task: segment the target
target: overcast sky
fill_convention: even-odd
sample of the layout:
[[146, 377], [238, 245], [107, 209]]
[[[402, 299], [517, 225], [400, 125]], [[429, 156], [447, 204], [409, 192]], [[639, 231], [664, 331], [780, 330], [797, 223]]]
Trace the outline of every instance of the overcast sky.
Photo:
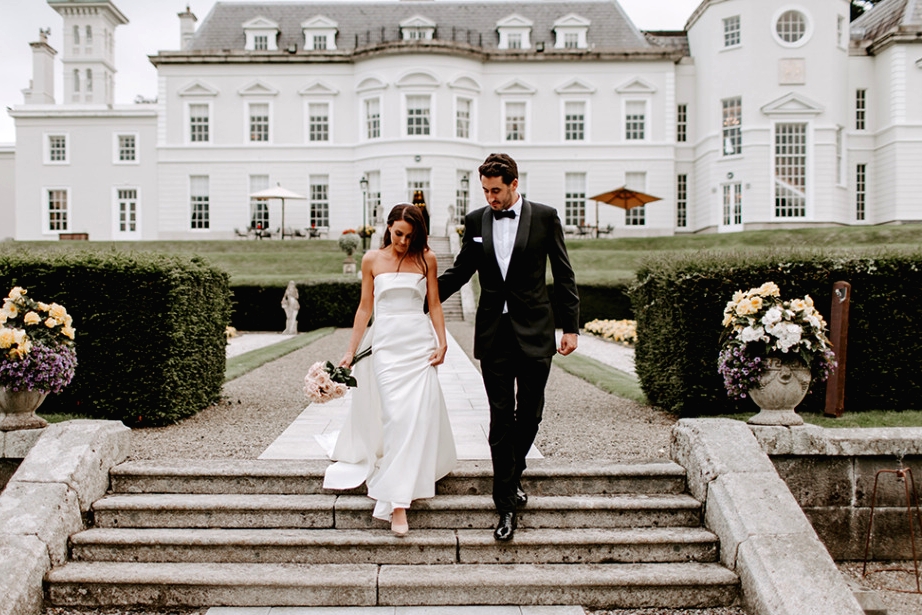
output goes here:
[[[115, 91], [117, 104], [131, 103], [138, 94], [151, 98], [157, 96], [156, 71], [146, 57], [160, 50], [179, 50], [179, 21], [176, 15], [188, 4], [201, 23], [216, 0], [113, 0], [115, 4], [131, 23], [116, 29], [116, 60]], [[43, 0], [0, 0], [0, 106], [0, 143], [15, 142], [14, 123], [4, 108], [23, 104], [22, 90], [28, 88], [32, 73], [31, 42], [37, 41], [39, 28], [51, 27], [50, 45], [57, 51], [55, 91], [57, 102], [61, 103], [63, 87], [60, 58], [62, 50], [62, 18]], [[649, 30], [680, 30], [701, 0], [620, 0], [621, 5], [638, 28]]]

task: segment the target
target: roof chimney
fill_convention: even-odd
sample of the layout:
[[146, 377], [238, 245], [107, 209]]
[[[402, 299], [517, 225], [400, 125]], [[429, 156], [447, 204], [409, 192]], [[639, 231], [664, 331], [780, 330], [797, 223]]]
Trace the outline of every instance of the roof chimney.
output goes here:
[[197, 20], [196, 16], [191, 12], [188, 3], [185, 12], [178, 14], [181, 25], [181, 49], [184, 50], [188, 49], [195, 32], [195, 23]]
[[58, 53], [48, 43], [48, 37], [50, 33], [50, 28], [39, 30], [39, 40], [31, 43], [33, 59], [33, 76], [29, 88], [23, 90], [25, 104], [55, 104], [54, 85], [54, 56]]

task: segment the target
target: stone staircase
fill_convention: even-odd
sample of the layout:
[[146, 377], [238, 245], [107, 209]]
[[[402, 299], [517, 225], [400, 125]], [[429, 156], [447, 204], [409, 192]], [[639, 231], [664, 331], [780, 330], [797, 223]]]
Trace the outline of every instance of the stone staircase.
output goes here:
[[[439, 273], [443, 272], [453, 264], [454, 260], [454, 256], [451, 251], [449, 237], [443, 237], [429, 236], [429, 246], [437, 256], [438, 268]], [[461, 292], [455, 294], [442, 304], [446, 322], [459, 321], [464, 321], [461, 298]]]
[[662, 607], [695, 608], [733, 604], [738, 594], [739, 578], [718, 563], [718, 538], [701, 527], [701, 504], [686, 493], [684, 468], [672, 463], [578, 467], [540, 459], [527, 471], [524, 485], [530, 496], [513, 541], [499, 544], [492, 537], [491, 471], [489, 461], [462, 461], [452, 474], [439, 482], [437, 497], [415, 503], [409, 515], [411, 531], [405, 538], [394, 537], [386, 524], [370, 519], [373, 502], [358, 491], [342, 494], [323, 491], [321, 484], [326, 461], [235, 460], [127, 462], [112, 469], [110, 493], [92, 506], [93, 527], [71, 536], [69, 562], [47, 573], [46, 600], [53, 606], [255, 606], [492, 605], [575, 604], [605, 608]]

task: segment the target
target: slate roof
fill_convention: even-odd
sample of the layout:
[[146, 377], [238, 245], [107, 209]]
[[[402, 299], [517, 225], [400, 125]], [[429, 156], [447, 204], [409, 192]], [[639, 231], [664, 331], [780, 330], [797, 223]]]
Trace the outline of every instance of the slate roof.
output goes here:
[[591, 21], [587, 34], [590, 51], [655, 51], [659, 46], [646, 39], [627, 17], [616, 0], [585, 0], [567, 1], [531, 0], [513, 2], [504, 0], [394, 0], [369, 1], [329, 0], [325, 2], [217, 2], [198, 28], [191, 42], [190, 51], [201, 52], [244, 49], [245, 37], [242, 24], [260, 15], [278, 23], [280, 28], [279, 49], [285, 49], [294, 43], [300, 51], [303, 46], [302, 22], [321, 15], [337, 22], [337, 49], [349, 51], [356, 48], [356, 36], [360, 46], [381, 42], [382, 28], [387, 41], [399, 40], [399, 22], [416, 15], [421, 15], [437, 23], [436, 38], [465, 42], [489, 50], [496, 50], [498, 42], [496, 23], [514, 13], [532, 21], [532, 43], [543, 42], [549, 49], [554, 43], [553, 23], [562, 17], [574, 13]]
[[896, 29], [903, 28], [922, 30], [922, 0], [883, 0], [851, 23], [852, 32], [865, 40], [874, 40]]

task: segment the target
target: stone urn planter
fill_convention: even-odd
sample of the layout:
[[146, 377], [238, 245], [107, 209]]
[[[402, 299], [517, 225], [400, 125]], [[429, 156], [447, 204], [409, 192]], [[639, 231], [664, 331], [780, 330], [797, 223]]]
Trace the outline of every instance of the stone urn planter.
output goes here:
[[805, 422], [795, 411], [796, 406], [800, 404], [808, 392], [812, 376], [810, 369], [798, 356], [781, 357], [771, 356], [766, 358], [767, 368], [760, 378], [760, 386], [751, 388], [748, 393], [760, 409], [759, 413], [750, 419], [747, 423], [758, 425], [779, 425], [784, 426], [801, 425]]
[[35, 415], [35, 411], [42, 403], [48, 394], [41, 391], [20, 391], [16, 392], [4, 387], [0, 387], [0, 431], [11, 431], [42, 428], [48, 425], [47, 421]]

